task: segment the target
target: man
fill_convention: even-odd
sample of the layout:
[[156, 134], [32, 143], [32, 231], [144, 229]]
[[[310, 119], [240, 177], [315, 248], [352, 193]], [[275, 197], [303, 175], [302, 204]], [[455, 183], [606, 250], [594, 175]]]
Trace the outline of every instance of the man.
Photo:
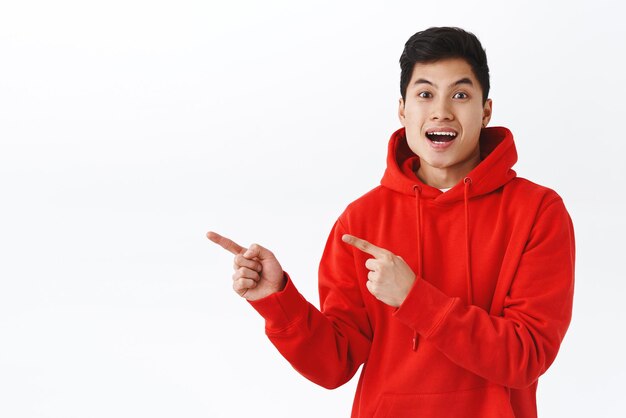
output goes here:
[[285, 358], [305, 377], [327, 388], [336, 388], [351, 379], [360, 365], [364, 364], [353, 406], [352, 417], [537, 417], [535, 394], [538, 380], [554, 360], [571, 318], [574, 278], [574, 237], [572, 224], [561, 198], [553, 191], [516, 176], [511, 167], [518, 160], [511, 131], [503, 127], [487, 127], [492, 111], [486, 55], [476, 36], [460, 29], [443, 27], [418, 32], [408, 40], [401, 57], [401, 95], [398, 113], [402, 127], [390, 136], [386, 170], [379, 185], [347, 206], [332, 228], [319, 267], [320, 311], [305, 300], [271, 251], [255, 243], [247, 249], [211, 231], [208, 238], [235, 254], [233, 288], [266, 319], [266, 334]]

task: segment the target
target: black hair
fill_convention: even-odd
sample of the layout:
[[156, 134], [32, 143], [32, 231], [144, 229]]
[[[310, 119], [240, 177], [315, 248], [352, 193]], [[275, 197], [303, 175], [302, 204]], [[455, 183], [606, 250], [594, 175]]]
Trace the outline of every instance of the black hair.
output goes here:
[[400, 58], [401, 73], [400, 86], [402, 98], [406, 101], [406, 91], [416, 63], [429, 63], [448, 58], [462, 58], [470, 65], [475, 76], [482, 88], [484, 105], [487, 99], [490, 87], [489, 78], [489, 70], [485, 51], [477, 37], [473, 34], [457, 27], [432, 27], [416, 33], [408, 39]]

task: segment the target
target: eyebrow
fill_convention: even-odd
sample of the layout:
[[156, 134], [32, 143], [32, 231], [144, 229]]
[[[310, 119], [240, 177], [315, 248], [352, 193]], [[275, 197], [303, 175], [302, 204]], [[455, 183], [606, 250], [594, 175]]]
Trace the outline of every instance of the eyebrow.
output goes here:
[[[466, 77], [463, 78], [458, 80], [450, 85], [449, 87], [452, 87], [463, 84], [469, 85], [473, 87], [474, 85], [470, 78]], [[413, 85], [422, 84], [428, 84], [433, 86], [437, 89], [437, 85], [426, 79], [420, 78], [413, 83]]]

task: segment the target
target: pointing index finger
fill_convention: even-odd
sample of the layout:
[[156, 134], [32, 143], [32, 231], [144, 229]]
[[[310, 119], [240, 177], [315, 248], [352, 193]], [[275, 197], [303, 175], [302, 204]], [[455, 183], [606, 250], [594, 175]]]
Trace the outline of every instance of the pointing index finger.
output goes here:
[[376, 246], [367, 241], [349, 234], [345, 234], [341, 237], [343, 241], [377, 258], [382, 256], [386, 254], [387, 250]]
[[233, 241], [216, 233], [212, 231], [210, 231], [206, 234], [208, 239], [224, 248], [235, 255], [240, 254], [247, 249], [239, 245]]

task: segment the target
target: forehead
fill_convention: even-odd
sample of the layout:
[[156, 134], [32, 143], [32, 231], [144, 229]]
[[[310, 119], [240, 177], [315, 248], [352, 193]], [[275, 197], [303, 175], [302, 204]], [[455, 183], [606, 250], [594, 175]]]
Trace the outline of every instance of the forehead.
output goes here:
[[461, 58], [448, 58], [426, 63], [415, 63], [408, 89], [413, 88], [416, 80], [421, 79], [427, 80], [439, 87], [446, 87], [456, 81], [464, 78], [468, 78], [473, 82], [474, 86], [478, 86], [478, 82], [469, 63], [465, 60]]

